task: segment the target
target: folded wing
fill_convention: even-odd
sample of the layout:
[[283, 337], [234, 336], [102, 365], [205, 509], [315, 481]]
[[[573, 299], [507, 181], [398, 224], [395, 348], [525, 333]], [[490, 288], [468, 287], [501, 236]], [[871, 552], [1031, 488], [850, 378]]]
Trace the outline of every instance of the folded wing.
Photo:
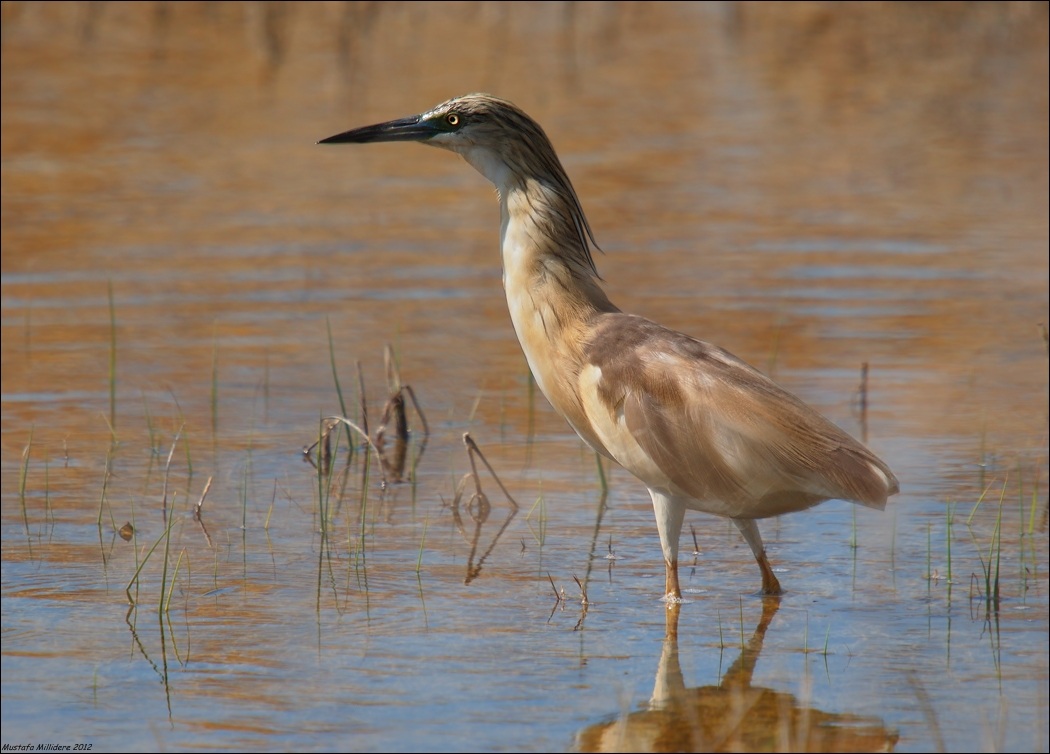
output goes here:
[[594, 330], [584, 353], [592, 375], [587, 411], [595, 426], [626, 428], [637, 447], [609, 447], [610, 454], [652, 487], [667, 486], [671, 492], [707, 504], [695, 507], [740, 518], [760, 518], [806, 508], [828, 499], [843, 499], [881, 510], [888, 496], [898, 491], [897, 481], [888, 467], [862, 444], [762, 374], [724, 350], [632, 315], [610, 314]]

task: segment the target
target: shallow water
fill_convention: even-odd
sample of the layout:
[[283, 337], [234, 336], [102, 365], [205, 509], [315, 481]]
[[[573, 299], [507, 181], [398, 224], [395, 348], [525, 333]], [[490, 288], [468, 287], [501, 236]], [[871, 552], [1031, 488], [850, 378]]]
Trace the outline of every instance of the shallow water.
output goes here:
[[[237, 4], [3, 4], [2, 289], [2, 744], [84, 744], [98, 750], [949, 750], [1047, 751], [1050, 740], [1047, 495], [1048, 141], [1046, 4], [775, 6], [744, 4]], [[496, 249], [498, 216], [489, 184], [451, 155], [410, 145], [316, 147], [316, 140], [348, 128], [412, 113], [467, 90], [489, 90], [523, 105], [553, 137], [605, 252], [597, 261], [613, 301], [725, 347], [774, 376], [881, 454], [901, 479], [902, 491], [881, 514], [834, 501], [761, 527], [786, 596], [763, 601], [753, 557], [730, 524], [697, 514], [686, 518], [682, 576], [687, 600], [676, 616], [663, 607], [659, 542], [644, 489], [622, 470], [605, 466], [606, 496], [594, 457], [532, 389], [506, 313]], [[390, 343], [431, 429], [420, 457], [421, 422], [411, 410], [413, 481], [380, 488], [380, 467], [347, 460], [342, 437], [330, 488], [301, 456], [325, 416], [345, 411], [360, 423], [358, 362], [373, 430], [386, 400], [385, 346]], [[455, 493], [470, 465], [461, 438], [469, 431], [519, 507], [482, 471], [489, 510]], [[862, 364], [869, 364], [866, 417], [857, 410]], [[985, 598], [988, 564], [998, 572], [999, 603]]]

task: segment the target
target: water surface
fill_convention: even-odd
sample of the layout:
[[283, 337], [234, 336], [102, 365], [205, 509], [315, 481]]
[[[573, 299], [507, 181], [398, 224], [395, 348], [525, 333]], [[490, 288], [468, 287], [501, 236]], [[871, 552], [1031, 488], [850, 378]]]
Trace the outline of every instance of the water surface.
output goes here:
[[[1046, 4], [775, 6], [764, 4], [3, 4], [2, 445], [3, 744], [91, 744], [93, 750], [758, 750], [1048, 750], [1047, 450], [1048, 194]], [[835, 502], [761, 526], [786, 596], [774, 604], [757, 596], [759, 572], [733, 526], [702, 515], [688, 516], [682, 542], [685, 601], [675, 622], [663, 605], [659, 542], [644, 489], [622, 469], [603, 467], [532, 388], [501, 297], [497, 208], [489, 184], [451, 155], [413, 145], [317, 147], [316, 140], [351, 127], [410, 114], [474, 89], [513, 99], [544, 124], [568, 169], [605, 253], [596, 261], [617, 304], [723, 346], [775, 377], [887, 459], [903, 488], [882, 514]], [[384, 352], [389, 345], [431, 428], [420, 457], [421, 423], [412, 411], [411, 481], [387, 486], [339, 441], [333, 479], [321, 481], [300, 450], [318, 437], [320, 417], [343, 412], [362, 423], [360, 383], [374, 431], [388, 393]], [[469, 431], [519, 507], [483, 472], [488, 510], [455, 493], [470, 465], [461, 437]], [[867, 364], [867, 414], [859, 412], [862, 365]]]

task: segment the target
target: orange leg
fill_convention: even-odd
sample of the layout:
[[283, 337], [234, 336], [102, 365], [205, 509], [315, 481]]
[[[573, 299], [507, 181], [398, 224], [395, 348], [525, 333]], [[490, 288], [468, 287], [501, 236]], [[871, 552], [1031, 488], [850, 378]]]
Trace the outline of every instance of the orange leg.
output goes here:
[[783, 594], [783, 590], [773, 571], [763, 549], [760, 556], [756, 558], [762, 574], [762, 593], [768, 595], [779, 595]]
[[665, 593], [663, 600], [667, 602], [680, 602], [682, 598], [678, 575], [678, 558], [679, 540], [686, 506], [682, 501], [668, 496], [661, 492], [649, 489], [653, 501], [654, 511], [665, 563]]
[[768, 560], [757, 524], [752, 519], [734, 519], [734, 524], [738, 527], [751, 549], [762, 572], [762, 593], [769, 595], [782, 595], [783, 590], [773, 572]]
[[678, 564], [676, 559], [672, 561], [665, 561], [665, 595], [664, 600], [670, 602], [681, 602], [682, 599], [678, 576]]

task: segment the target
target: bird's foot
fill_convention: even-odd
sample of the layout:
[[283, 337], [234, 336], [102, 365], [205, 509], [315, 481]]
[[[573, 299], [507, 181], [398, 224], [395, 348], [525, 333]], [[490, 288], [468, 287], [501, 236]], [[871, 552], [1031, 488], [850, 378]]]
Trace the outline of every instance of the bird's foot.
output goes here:
[[781, 595], [784, 591], [775, 575], [763, 550], [757, 559], [762, 575], [762, 593], [765, 595]]

